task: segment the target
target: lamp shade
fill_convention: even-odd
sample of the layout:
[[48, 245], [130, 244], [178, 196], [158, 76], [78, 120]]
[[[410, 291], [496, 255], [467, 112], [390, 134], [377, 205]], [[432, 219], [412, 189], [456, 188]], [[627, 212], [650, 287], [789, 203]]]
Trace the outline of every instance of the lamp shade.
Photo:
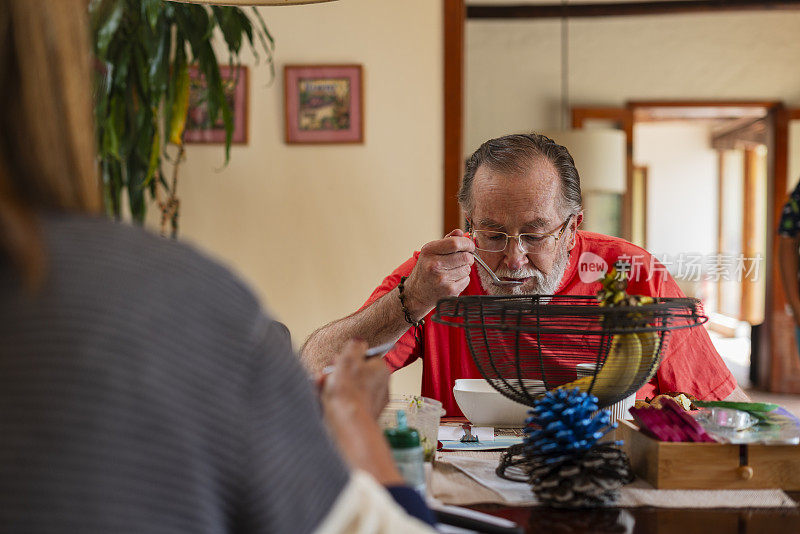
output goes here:
[[624, 193], [626, 189], [626, 139], [625, 134], [621, 129], [596, 129], [547, 131], [541, 133], [567, 148], [572, 156], [581, 179], [581, 190], [585, 192], [597, 192]]

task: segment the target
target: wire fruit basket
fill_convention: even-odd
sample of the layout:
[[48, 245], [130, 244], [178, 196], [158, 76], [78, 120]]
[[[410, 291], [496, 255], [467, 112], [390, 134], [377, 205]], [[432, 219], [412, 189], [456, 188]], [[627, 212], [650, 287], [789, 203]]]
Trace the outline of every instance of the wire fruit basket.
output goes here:
[[546, 391], [558, 388], [577, 388], [598, 398], [598, 408], [608, 407], [634, 393], [652, 378], [665, 352], [671, 331], [701, 325], [707, 321], [699, 300], [691, 298], [653, 298], [647, 304], [603, 306], [595, 296], [530, 295], [526, 296], [467, 296], [447, 298], [439, 301], [433, 320], [438, 323], [464, 329], [471, 356], [483, 377], [498, 391], [512, 400], [530, 406]]

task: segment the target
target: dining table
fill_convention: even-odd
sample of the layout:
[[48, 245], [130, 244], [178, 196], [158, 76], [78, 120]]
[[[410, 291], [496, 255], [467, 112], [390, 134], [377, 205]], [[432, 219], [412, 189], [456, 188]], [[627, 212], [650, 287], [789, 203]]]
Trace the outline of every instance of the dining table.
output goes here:
[[[612, 533], [659, 534], [777, 534], [800, 533], [800, 508], [736, 508], [692, 509], [647, 507], [625, 508], [610, 507], [606, 508], [568, 510], [540, 506], [514, 507], [491, 504], [476, 504], [468, 508], [514, 521], [528, 533], [575, 534], [591, 533], [598, 534]], [[800, 492], [786, 492], [795, 501], [800, 500]]]
[[[729, 490], [715, 490], [696, 493], [706, 499], [712, 497], [708, 502], [690, 506], [665, 506], [663, 501], [657, 506], [608, 506], [600, 508], [566, 509], [535, 504], [511, 505], [491, 497], [491, 492], [464, 473], [457, 473], [453, 479], [464, 485], [474, 484], [478, 494], [472, 501], [495, 501], [491, 502], [470, 502], [453, 494], [454, 483], [450, 480], [450, 491], [437, 495], [437, 486], [442, 484], [443, 471], [456, 471], [448, 461], [457, 456], [468, 454], [462, 451], [439, 451], [433, 463], [432, 481], [440, 481], [428, 487], [433, 496], [445, 504], [455, 504], [494, 516], [505, 518], [518, 524], [523, 532], [557, 534], [607, 533], [666, 534], [779, 534], [800, 533], [800, 491], [784, 491], [781, 506], [749, 506], [741, 501], [729, 505], [726, 501]], [[483, 454], [495, 461], [499, 453], [476, 453], [470, 453], [476, 458]], [[690, 491], [683, 494], [683, 498], [694, 493]], [[460, 421], [448, 418], [450, 424]], [[520, 487], [524, 489], [525, 483], [520, 482]]]

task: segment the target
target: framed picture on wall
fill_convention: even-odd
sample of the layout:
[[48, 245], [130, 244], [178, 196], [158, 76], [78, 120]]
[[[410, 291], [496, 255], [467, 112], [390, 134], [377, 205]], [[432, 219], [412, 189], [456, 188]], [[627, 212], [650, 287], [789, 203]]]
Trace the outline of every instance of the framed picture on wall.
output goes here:
[[[189, 143], [225, 143], [225, 132], [221, 114], [212, 125], [207, 104], [208, 95], [205, 79], [196, 66], [189, 66], [189, 72], [190, 84], [188, 113], [184, 136], [184, 142]], [[248, 70], [246, 66], [220, 66], [220, 74], [223, 80], [225, 91], [225, 97], [233, 111], [234, 128], [232, 138], [232, 144], [248, 144]]]
[[361, 65], [288, 65], [284, 67], [286, 139], [286, 143], [363, 143], [363, 112], [362, 69]]

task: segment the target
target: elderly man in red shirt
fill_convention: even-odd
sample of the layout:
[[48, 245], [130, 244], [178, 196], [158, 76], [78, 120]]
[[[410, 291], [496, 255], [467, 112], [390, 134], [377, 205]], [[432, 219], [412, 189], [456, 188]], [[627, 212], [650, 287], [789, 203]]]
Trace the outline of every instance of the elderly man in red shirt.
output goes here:
[[[541, 134], [517, 134], [486, 141], [467, 161], [459, 198], [471, 235], [456, 228], [443, 239], [428, 243], [382, 281], [359, 311], [316, 330], [308, 339], [300, 354], [311, 370], [320, 370], [350, 337], [361, 337], [372, 346], [396, 340], [398, 344], [384, 357], [394, 371], [419, 358], [423, 358], [422, 395], [441, 400], [449, 415], [461, 415], [452, 393], [455, 379], [481, 377], [468, 351], [462, 330], [431, 322], [430, 318], [439, 299], [459, 295], [554, 294], [563, 295], [595, 295], [600, 287], [597, 271], [588, 276], [585, 268], [609, 266], [621, 259], [636, 260], [627, 291], [632, 294], [668, 297], [684, 296], [666, 269], [645, 250], [621, 239], [578, 230], [583, 218], [579, 174], [567, 149]], [[704, 399], [747, 400], [713, 346], [703, 327], [673, 331], [661, 365], [652, 380], [637, 392], [638, 399], [676, 390]], [[487, 272], [473, 264], [476, 252], [500, 278], [523, 282], [515, 286], [494, 286]]]

